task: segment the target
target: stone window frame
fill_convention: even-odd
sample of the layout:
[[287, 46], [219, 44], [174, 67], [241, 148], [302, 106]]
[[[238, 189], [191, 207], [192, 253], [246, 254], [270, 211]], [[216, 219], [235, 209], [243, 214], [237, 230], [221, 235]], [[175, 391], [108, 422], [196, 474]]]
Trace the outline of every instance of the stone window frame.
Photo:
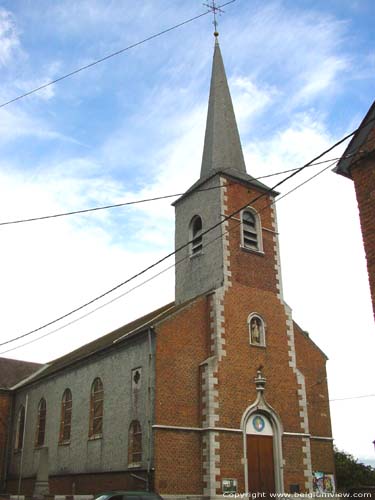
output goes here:
[[23, 448], [23, 444], [25, 428], [25, 422], [26, 412], [25, 407], [24, 405], [20, 405], [17, 416], [17, 425], [16, 430], [15, 445], [14, 447], [15, 451], [21, 451]]
[[128, 467], [140, 467], [142, 460], [142, 429], [139, 420], [132, 420], [129, 427], [128, 438]]
[[[261, 221], [260, 217], [258, 213], [254, 208], [249, 206], [242, 210], [240, 217], [241, 222], [240, 226], [241, 230], [241, 248], [248, 251], [264, 254], [263, 248], [262, 229]], [[244, 220], [244, 216], [246, 213], [250, 214], [253, 219], [253, 225], [249, 222]], [[254, 244], [251, 243], [253, 240]]]
[[38, 407], [37, 425], [36, 430], [35, 443], [35, 447], [40, 447], [44, 446], [45, 442], [46, 425], [47, 411], [46, 401], [44, 397], [42, 397], [39, 402]]
[[96, 377], [93, 382], [91, 386], [90, 397], [90, 407], [89, 430], [89, 439], [98, 439], [102, 438], [103, 432], [103, 425], [104, 403], [104, 390], [102, 381], [100, 377]]
[[71, 433], [72, 411], [72, 393], [70, 389], [66, 388], [63, 394], [61, 401], [61, 415], [60, 422], [59, 441], [59, 445], [70, 444]]
[[[253, 312], [248, 317], [247, 321], [249, 336], [249, 342], [251, 346], [262, 347], [266, 347], [266, 324], [263, 318], [259, 313]], [[254, 319], [258, 319], [260, 322], [261, 326], [260, 337], [260, 341], [258, 342], [254, 342], [252, 338], [251, 326], [251, 322]]]
[[190, 257], [194, 257], [202, 254], [203, 246], [203, 236], [202, 238], [203, 224], [202, 217], [196, 213], [192, 218], [189, 224], [189, 236], [190, 246], [189, 244]]

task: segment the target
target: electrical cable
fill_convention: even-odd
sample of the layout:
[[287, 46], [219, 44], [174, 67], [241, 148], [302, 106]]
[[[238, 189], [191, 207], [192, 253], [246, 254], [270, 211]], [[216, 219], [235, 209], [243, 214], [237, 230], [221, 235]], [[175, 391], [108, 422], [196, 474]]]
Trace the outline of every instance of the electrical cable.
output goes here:
[[[49, 82], [27, 92], [1, 104], [0, 103], [0, 108], [4, 107], [12, 103], [39, 91], [68, 78], [109, 59], [121, 54], [142, 44], [172, 31], [198, 19], [212, 12], [212, 10], [208, 10], [208, 11], [184, 21], [171, 27], [150, 36], [142, 40], [117, 51], [70, 72]], [[234, 2], [237, 0], [230, 0], [217, 8], [221, 8]]]
[[[184, 192], [166, 195], [119, 203], [72, 211], [59, 213], [36, 217], [0, 222], [0, 226], [4, 226], [50, 219], [73, 215], [88, 213], [96, 211], [104, 210], [139, 204], [171, 198], [181, 196], [185, 194]], [[258, 180], [271, 177], [298, 170], [299, 166], [297, 168], [281, 171], [261, 176], [253, 179], [254, 180]], [[309, 167], [317, 166], [318, 165], [329, 162], [339, 160], [339, 158], [335, 158], [311, 164]], [[224, 186], [212, 186], [214, 187], [198, 189], [195, 192], [202, 192], [221, 188]]]
[[[42, 339], [67, 327], [85, 318], [116, 301], [135, 290], [146, 284], [167, 271], [178, 265], [189, 258], [191, 256], [186, 256], [154, 275], [126, 291], [118, 296], [71, 321], [37, 338], [5, 351], [0, 352], [0, 355], [13, 351]], [[305, 184], [333, 166], [337, 161], [335, 160], [329, 165], [316, 174], [315, 174], [310, 178], [306, 180], [286, 193], [281, 197], [262, 208], [260, 211], [261, 212], [270, 206], [276, 204], [281, 199], [295, 191], [299, 187]], [[241, 224], [234, 219], [231, 219], [238, 223], [234, 225], [234, 226], [207, 243], [204, 244], [202, 248], [205, 248], [233, 230]]]
[[[144, 274], [191, 244], [193, 240], [191, 240], [161, 258], [124, 281], [118, 284], [110, 289], [87, 302], [64, 314], [55, 319], [48, 322], [26, 333], [1, 343], [0, 346], [6, 345], [10, 343], [35, 333], [79, 311], [97, 301], [135, 279]], [[273, 186], [251, 200], [248, 200], [246, 204], [228, 215], [224, 216], [222, 220], [201, 233], [202, 237], [218, 227], [231, 218], [239, 213], [249, 205], [254, 203], [268, 194], [273, 192], [276, 188], [305, 169], [344, 142], [355, 134], [361, 129], [366, 126], [371, 122], [375, 120], [375, 118], [372, 118], [353, 131], [342, 138], [327, 149], [292, 173], [284, 179], [280, 181]]]

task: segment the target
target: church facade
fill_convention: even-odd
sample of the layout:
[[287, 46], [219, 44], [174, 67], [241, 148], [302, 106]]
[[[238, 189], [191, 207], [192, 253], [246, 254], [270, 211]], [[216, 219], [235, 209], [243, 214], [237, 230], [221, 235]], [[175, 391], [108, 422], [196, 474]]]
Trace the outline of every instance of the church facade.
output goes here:
[[12, 388], [13, 416], [9, 431], [5, 484], [8, 492], [18, 492], [20, 474], [23, 493], [90, 494], [105, 490], [150, 487], [167, 497], [189, 496], [211, 498], [235, 492], [313, 492], [316, 472], [334, 480], [334, 464], [325, 355], [293, 320], [291, 309], [283, 299], [276, 214], [274, 203], [277, 193], [247, 174], [235, 117], [219, 45], [216, 37], [201, 175], [198, 181], [176, 202], [176, 294], [175, 301], [45, 366]]

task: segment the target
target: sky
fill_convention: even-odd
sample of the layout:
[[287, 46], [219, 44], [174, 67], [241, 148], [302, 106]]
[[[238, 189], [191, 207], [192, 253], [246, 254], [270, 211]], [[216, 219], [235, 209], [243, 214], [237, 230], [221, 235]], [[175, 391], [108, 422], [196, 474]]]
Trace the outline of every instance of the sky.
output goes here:
[[[211, 13], [0, 109], [0, 222], [16, 220], [184, 192], [199, 178], [214, 40]], [[375, 13], [374, 0], [234, 1], [219, 18], [220, 43], [240, 132], [248, 172], [255, 177], [300, 167], [359, 126], [374, 98], [375, 52], [372, 25]], [[375, 334], [366, 265], [353, 182], [328, 170], [277, 202], [284, 296], [296, 320], [328, 356], [328, 374], [333, 434], [336, 446], [367, 463], [375, 465], [375, 396], [374, 379]], [[174, 211], [170, 199], [40, 221], [0, 226], [0, 333], [1, 342], [15, 338], [58, 318], [121, 283], [174, 249]], [[0, 5], [0, 103], [4, 103], [47, 82], [207, 11], [199, 0], [79, 0], [1, 0]], [[174, 299], [173, 258], [74, 315], [22, 339], [0, 347], [0, 356], [44, 363], [62, 355]], [[278, 188], [282, 196], [327, 165], [313, 166]], [[328, 154], [327, 159], [341, 156], [345, 144]], [[271, 186], [282, 179], [285, 174], [263, 180]], [[23, 343], [45, 336], [23, 347]]]

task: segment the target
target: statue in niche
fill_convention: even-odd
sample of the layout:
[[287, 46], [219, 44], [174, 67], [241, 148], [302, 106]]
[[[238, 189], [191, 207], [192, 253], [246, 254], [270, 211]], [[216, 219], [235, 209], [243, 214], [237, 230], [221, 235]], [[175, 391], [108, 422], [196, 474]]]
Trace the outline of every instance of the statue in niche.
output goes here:
[[250, 327], [251, 343], [260, 345], [261, 344], [262, 334], [262, 330], [263, 326], [261, 321], [258, 317], [253, 317], [250, 323]]

